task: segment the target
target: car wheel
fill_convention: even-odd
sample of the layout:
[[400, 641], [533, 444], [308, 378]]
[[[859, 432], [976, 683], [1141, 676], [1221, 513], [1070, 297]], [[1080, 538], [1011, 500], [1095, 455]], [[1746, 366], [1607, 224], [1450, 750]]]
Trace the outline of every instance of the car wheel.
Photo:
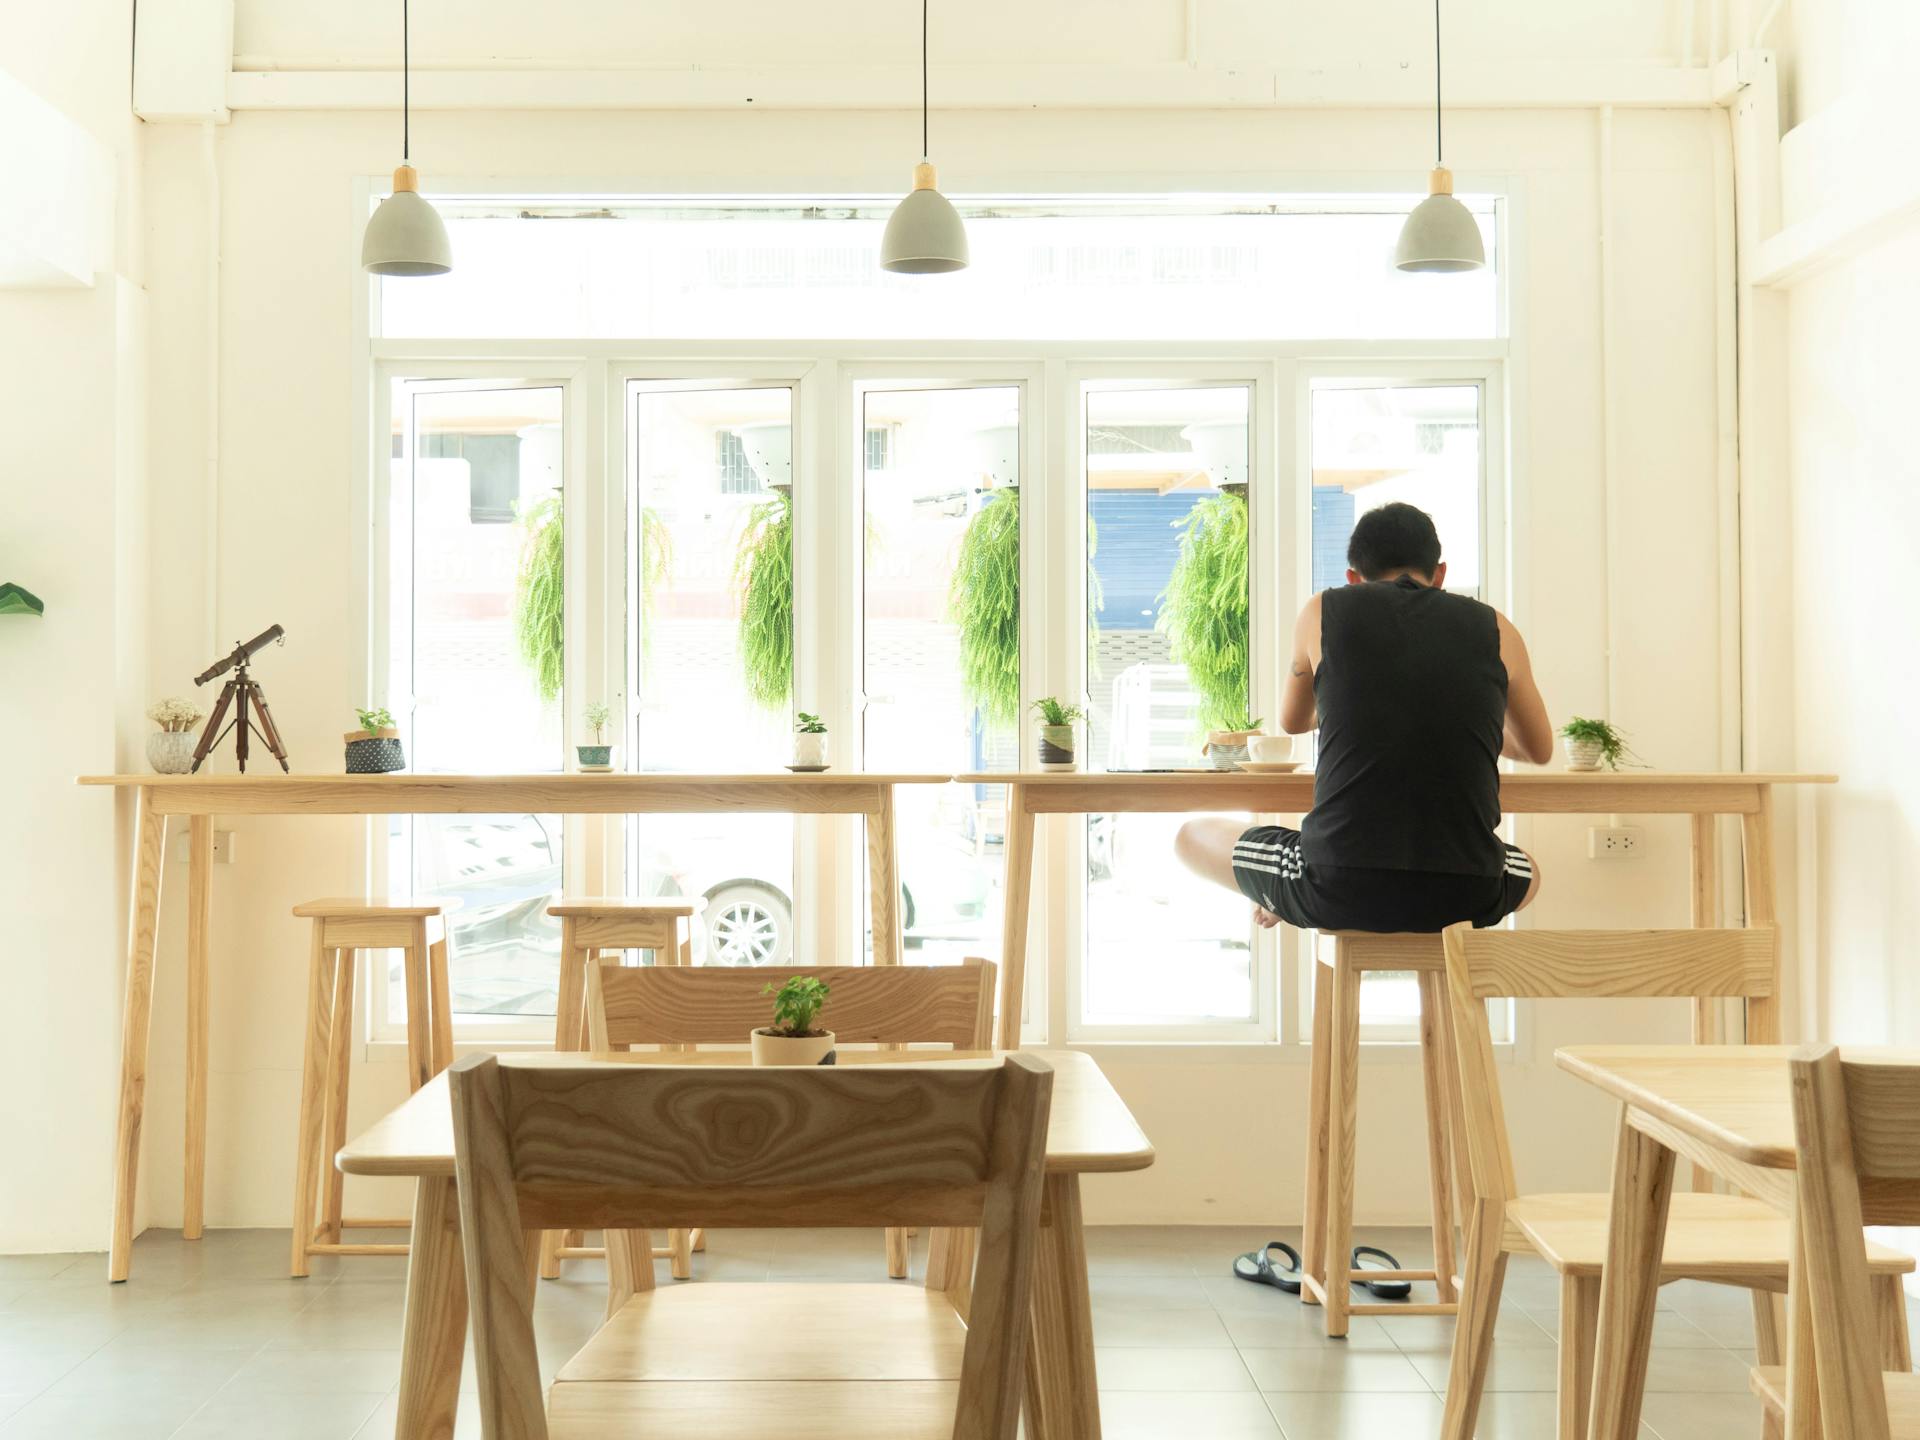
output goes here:
[[734, 966], [779, 965], [789, 963], [792, 952], [793, 918], [790, 900], [773, 886], [750, 880], [734, 880], [715, 886], [706, 893], [707, 906], [704, 915], [708, 964]]

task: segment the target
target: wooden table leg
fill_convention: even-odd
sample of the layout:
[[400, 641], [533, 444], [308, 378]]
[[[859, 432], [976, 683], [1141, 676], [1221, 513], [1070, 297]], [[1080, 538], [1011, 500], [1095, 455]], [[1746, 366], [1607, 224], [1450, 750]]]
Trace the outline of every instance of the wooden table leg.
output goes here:
[[[1773, 794], [1771, 786], [1760, 786], [1758, 810], [1742, 815], [1742, 839], [1747, 927], [1778, 929], [1773, 862]], [[1748, 1001], [1746, 1044], [1773, 1044], [1782, 1042], [1781, 995], [1773, 995]]]
[[1592, 1387], [1593, 1403], [1588, 1440], [1634, 1440], [1639, 1431], [1663, 1249], [1675, 1167], [1674, 1153], [1632, 1126], [1626, 1108], [1622, 1106], [1614, 1165], [1607, 1253], [1601, 1286]]
[[109, 1281], [126, 1281], [130, 1272], [133, 1225], [144, 1108], [158, 911], [161, 894], [162, 866], [167, 820], [154, 811], [152, 787], [142, 786], [136, 790], [135, 838], [129, 891], [130, 911], [123, 1019], [122, 1064], [115, 1157], [115, 1194], [109, 1257]]
[[187, 1054], [184, 1185], [182, 1239], [192, 1241], [203, 1238], [209, 1053], [208, 979], [211, 911], [211, 869], [213, 854], [213, 816], [193, 815], [189, 822], [190, 845], [187, 926]]
[[877, 965], [897, 965], [903, 963], [903, 944], [894, 788], [890, 785], [880, 785], [878, 799], [878, 809], [866, 817], [866, 836], [869, 860], [873, 963]]
[[[1713, 928], [1719, 923], [1716, 816], [1712, 814], [1690, 815], [1691, 839], [1691, 874], [1690, 897], [1691, 924], [1695, 928]], [[1692, 1002], [1692, 1041], [1696, 1044], [1719, 1044], [1721, 1026], [1718, 999], [1696, 997]], [[1702, 1165], [1691, 1164], [1691, 1188], [1696, 1192], [1711, 1192], [1715, 1187], [1713, 1174]]]
[[450, 1176], [429, 1176], [417, 1181], [408, 1267], [395, 1440], [452, 1440], [467, 1330], [467, 1299], [455, 1179]]
[[997, 1039], [1000, 1049], [1019, 1049], [1025, 994], [1025, 963], [1030, 914], [1035, 818], [1028, 808], [1025, 787], [1017, 782], [1007, 786], [1007, 816], [1004, 848], [1005, 868], [1001, 995]]
[[1025, 1429], [1027, 1440], [1099, 1440], [1101, 1433], [1096, 1379], [1087, 1260], [1078, 1175], [1049, 1173], [1044, 1180], [1047, 1215], [1040, 1233], [1033, 1285], [1032, 1323], [1027, 1350]]
[[[563, 917], [554, 1048], [556, 1052], [571, 1052], [581, 1049], [580, 1035], [586, 1018], [586, 990], [589, 956], [586, 950], [575, 943], [574, 918]], [[544, 1279], [557, 1279], [561, 1270], [560, 1251], [568, 1240], [568, 1231], [548, 1231], [539, 1245], [538, 1275]]]

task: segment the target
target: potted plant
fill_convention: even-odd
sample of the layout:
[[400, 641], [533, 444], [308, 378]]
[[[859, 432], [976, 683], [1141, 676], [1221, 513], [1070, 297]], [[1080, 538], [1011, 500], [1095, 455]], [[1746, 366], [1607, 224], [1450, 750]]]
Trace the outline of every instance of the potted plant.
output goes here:
[[1632, 753], [1623, 734], [1604, 720], [1574, 716], [1560, 728], [1568, 771], [1591, 772], [1601, 769], [1618, 770], [1622, 763], [1631, 763]]
[[802, 771], [825, 771], [829, 765], [829, 741], [828, 728], [820, 716], [805, 711], [797, 713], [794, 730], [793, 760], [790, 768]]
[[175, 697], [158, 701], [148, 708], [146, 716], [161, 728], [147, 738], [146, 753], [155, 772], [163, 774], [185, 774], [191, 771], [196, 741], [191, 729], [201, 720], [203, 712], [189, 699]]
[[593, 743], [576, 745], [578, 767], [581, 771], [596, 772], [610, 771], [612, 746], [604, 741], [604, 732], [611, 718], [611, 709], [605, 702], [596, 701], [586, 705], [583, 712], [585, 723], [594, 736]]
[[1236, 714], [1231, 714], [1227, 725], [1209, 731], [1202, 750], [1215, 770], [1231, 771], [1249, 759], [1249, 743], [1252, 737], [1262, 734], [1260, 717], [1248, 717], [1243, 704]]
[[831, 987], [816, 977], [796, 975], [777, 988], [770, 982], [763, 987], [762, 995], [773, 995], [773, 1024], [754, 1030], [750, 1038], [753, 1064], [760, 1066], [811, 1066], [834, 1063], [835, 1036], [832, 1031], [817, 1027], [819, 1014], [829, 996]]
[[1053, 696], [1034, 701], [1032, 708], [1040, 713], [1041, 725], [1037, 743], [1037, 759], [1040, 770], [1071, 771], [1077, 768], [1075, 724], [1084, 717], [1084, 710], [1078, 705], [1065, 703]]
[[355, 710], [361, 729], [344, 733], [347, 774], [389, 773], [404, 769], [406, 762], [398, 730], [389, 711], [384, 708]]

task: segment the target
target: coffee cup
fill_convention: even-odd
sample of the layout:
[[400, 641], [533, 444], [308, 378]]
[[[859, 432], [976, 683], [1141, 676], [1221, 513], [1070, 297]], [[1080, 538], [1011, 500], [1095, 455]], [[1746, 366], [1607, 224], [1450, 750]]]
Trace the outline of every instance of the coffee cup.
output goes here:
[[1250, 757], [1255, 763], [1277, 763], [1289, 760], [1293, 752], [1293, 737], [1289, 735], [1254, 735], [1248, 741]]

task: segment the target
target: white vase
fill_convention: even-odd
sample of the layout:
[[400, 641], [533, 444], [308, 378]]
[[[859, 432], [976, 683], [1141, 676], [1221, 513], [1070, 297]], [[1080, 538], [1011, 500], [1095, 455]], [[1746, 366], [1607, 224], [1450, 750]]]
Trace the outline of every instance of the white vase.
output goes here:
[[807, 1067], [819, 1065], [835, 1048], [835, 1034], [829, 1030], [812, 1036], [798, 1038], [775, 1034], [763, 1029], [755, 1029], [750, 1036], [752, 1063], [756, 1066], [790, 1066]]
[[1584, 772], [1598, 771], [1601, 767], [1602, 748], [1597, 740], [1563, 737], [1563, 743], [1566, 760], [1566, 767], [1569, 771]]
[[156, 731], [148, 736], [146, 746], [147, 757], [154, 771], [161, 774], [186, 774], [191, 772], [194, 751], [197, 743], [195, 733], [190, 730], [175, 731]]
[[795, 732], [792, 763], [797, 768], [808, 768], [825, 769], [829, 763], [829, 734], [825, 732]]

